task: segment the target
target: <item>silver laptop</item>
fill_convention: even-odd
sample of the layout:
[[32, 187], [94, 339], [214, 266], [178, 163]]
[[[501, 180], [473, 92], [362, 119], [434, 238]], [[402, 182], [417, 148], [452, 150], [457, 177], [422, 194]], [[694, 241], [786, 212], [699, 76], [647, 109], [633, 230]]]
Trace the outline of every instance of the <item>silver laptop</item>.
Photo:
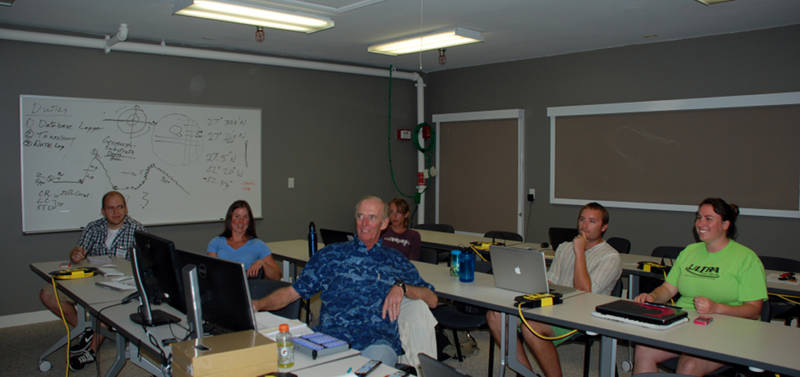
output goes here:
[[546, 263], [544, 254], [539, 251], [509, 247], [492, 245], [490, 249], [492, 268], [496, 287], [525, 293], [552, 293], [556, 292], [562, 294], [563, 299], [582, 292], [572, 287], [549, 284], [547, 277]]

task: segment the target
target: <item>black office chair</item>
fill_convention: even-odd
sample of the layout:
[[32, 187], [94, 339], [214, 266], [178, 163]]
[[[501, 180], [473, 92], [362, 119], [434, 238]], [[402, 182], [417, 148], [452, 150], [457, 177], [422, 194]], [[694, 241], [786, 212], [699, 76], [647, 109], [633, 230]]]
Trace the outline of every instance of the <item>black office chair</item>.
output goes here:
[[631, 247], [631, 242], [625, 238], [617, 237], [612, 237], [605, 241], [621, 254], [629, 254]]
[[440, 224], [418, 224], [412, 228], [419, 229], [428, 230], [441, 232], [448, 233], [454, 233], [455, 231], [454, 227], [449, 224]]
[[[797, 317], [797, 326], [800, 327], [800, 307], [789, 302], [777, 296], [770, 296], [768, 302], [765, 306], [769, 307], [770, 314], [770, 319], [783, 319], [786, 326], [790, 326], [793, 319]], [[765, 269], [770, 270], [792, 272], [796, 274], [800, 274], [800, 261], [788, 258], [768, 256], [759, 256]]]
[[570, 241], [575, 238], [578, 234], [578, 230], [575, 228], [568, 228], [552, 227], [548, 229], [548, 234], [550, 242], [551, 248], [555, 251], [561, 243]]
[[523, 237], [517, 233], [513, 232], [492, 230], [494, 231], [487, 231], [484, 235], [485, 238], [492, 238], [492, 243], [495, 243], [497, 239], [523, 242]]
[[[436, 308], [431, 310], [438, 323], [437, 327], [443, 331], [448, 329], [452, 331], [457, 359], [463, 362], [463, 355], [458, 337], [458, 330], [466, 331], [486, 327], [486, 310], [466, 304], [441, 304]], [[476, 258], [475, 268], [476, 272], [491, 273], [491, 263]], [[490, 336], [489, 353], [489, 362], [490, 368], [489, 376], [491, 377], [491, 367], [493, 364], [493, 341]]]
[[[665, 259], [670, 259], [674, 261], [678, 256], [678, 254], [685, 248], [676, 246], [658, 246], [653, 249], [650, 256], [662, 258], [662, 262]], [[663, 283], [664, 278], [640, 277], [639, 292], [644, 293], [648, 293], [652, 291]], [[673, 264], [668, 261], [664, 261], [663, 264], [669, 265]], [[678, 296], [673, 299], [677, 300]]]
[[334, 230], [330, 229], [320, 228], [319, 230], [323, 243], [327, 245], [334, 243], [342, 242], [346, 242], [353, 239], [354, 235], [350, 232]]
[[684, 247], [676, 246], [659, 246], [654, 248], [651, 254], [652, 256], [672, 259], [676, 259], [681, 251], [685, 248]]

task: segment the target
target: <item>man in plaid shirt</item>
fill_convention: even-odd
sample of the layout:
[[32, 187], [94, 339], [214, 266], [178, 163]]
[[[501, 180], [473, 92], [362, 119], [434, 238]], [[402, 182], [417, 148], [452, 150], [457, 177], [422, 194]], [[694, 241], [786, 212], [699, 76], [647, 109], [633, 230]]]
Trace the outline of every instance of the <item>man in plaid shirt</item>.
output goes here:
[[[103, 218], [90, 222], [83, 230], [77, 245], [70, 251], [70, 262], [74, 264], [82, 261], [88, 256], [106, 255], [130, 258], [130, 247], [135, 244], [134, 232], [138, 230], [144, 230], [143, 226], [135, 220], [127, 216], [127, 207], [124, 196], [120, 192], [110, 191], [103, 196], [101, 211]], [[75, 338], [70, 348], [70, 368], [75, 370], [82, 369], [85, 365], [95, 361], [95, 352], [103, 338], [99, 335], [94, 337], [93, 331], [87, 327], [79, 337]], [[60, 317], [58, 305], [51, 286], [40, 290], [40, 299], [47, 308], [55, 314]], [[74, 302], [62, 300], [62, 307], [65, 318], [73, 327], [77, 325], [77, 313]]]

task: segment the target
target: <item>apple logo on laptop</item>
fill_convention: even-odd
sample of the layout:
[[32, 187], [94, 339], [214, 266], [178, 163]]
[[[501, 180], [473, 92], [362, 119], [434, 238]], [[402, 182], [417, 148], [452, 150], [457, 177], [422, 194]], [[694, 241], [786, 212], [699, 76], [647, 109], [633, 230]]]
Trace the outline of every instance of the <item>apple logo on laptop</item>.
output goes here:
[[514, 273], [518, 275], [521, 275], [521, 270], [519, 266], [515, 266], [514, 269]]

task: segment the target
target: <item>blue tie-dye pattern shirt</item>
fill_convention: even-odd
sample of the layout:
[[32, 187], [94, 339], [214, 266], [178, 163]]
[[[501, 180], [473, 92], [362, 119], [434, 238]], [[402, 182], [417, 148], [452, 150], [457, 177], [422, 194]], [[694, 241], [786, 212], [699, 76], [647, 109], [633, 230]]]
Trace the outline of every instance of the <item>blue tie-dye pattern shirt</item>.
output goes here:
[[374, 343], [390, 344], [397, 354], [403, 354], [398, 333], [397, 323], [380, 317], [385, 297], [396, 281], [400, 280], [409, 285], [425, 287], [433, 290], [433, 286], [423, 280], [416, 269], [405, 256], [395, 250], [383, 246], [380, 240], [370, 250], [357, 238], [352, 241], [332, 244], [316, 252], [304, 268], [301, 275], [293, 285], [294, 289], [306, 300], [320, 291], [322, 303], [319, 326], [314, 330], [348, 341], [355, 349], [361, 350]]

